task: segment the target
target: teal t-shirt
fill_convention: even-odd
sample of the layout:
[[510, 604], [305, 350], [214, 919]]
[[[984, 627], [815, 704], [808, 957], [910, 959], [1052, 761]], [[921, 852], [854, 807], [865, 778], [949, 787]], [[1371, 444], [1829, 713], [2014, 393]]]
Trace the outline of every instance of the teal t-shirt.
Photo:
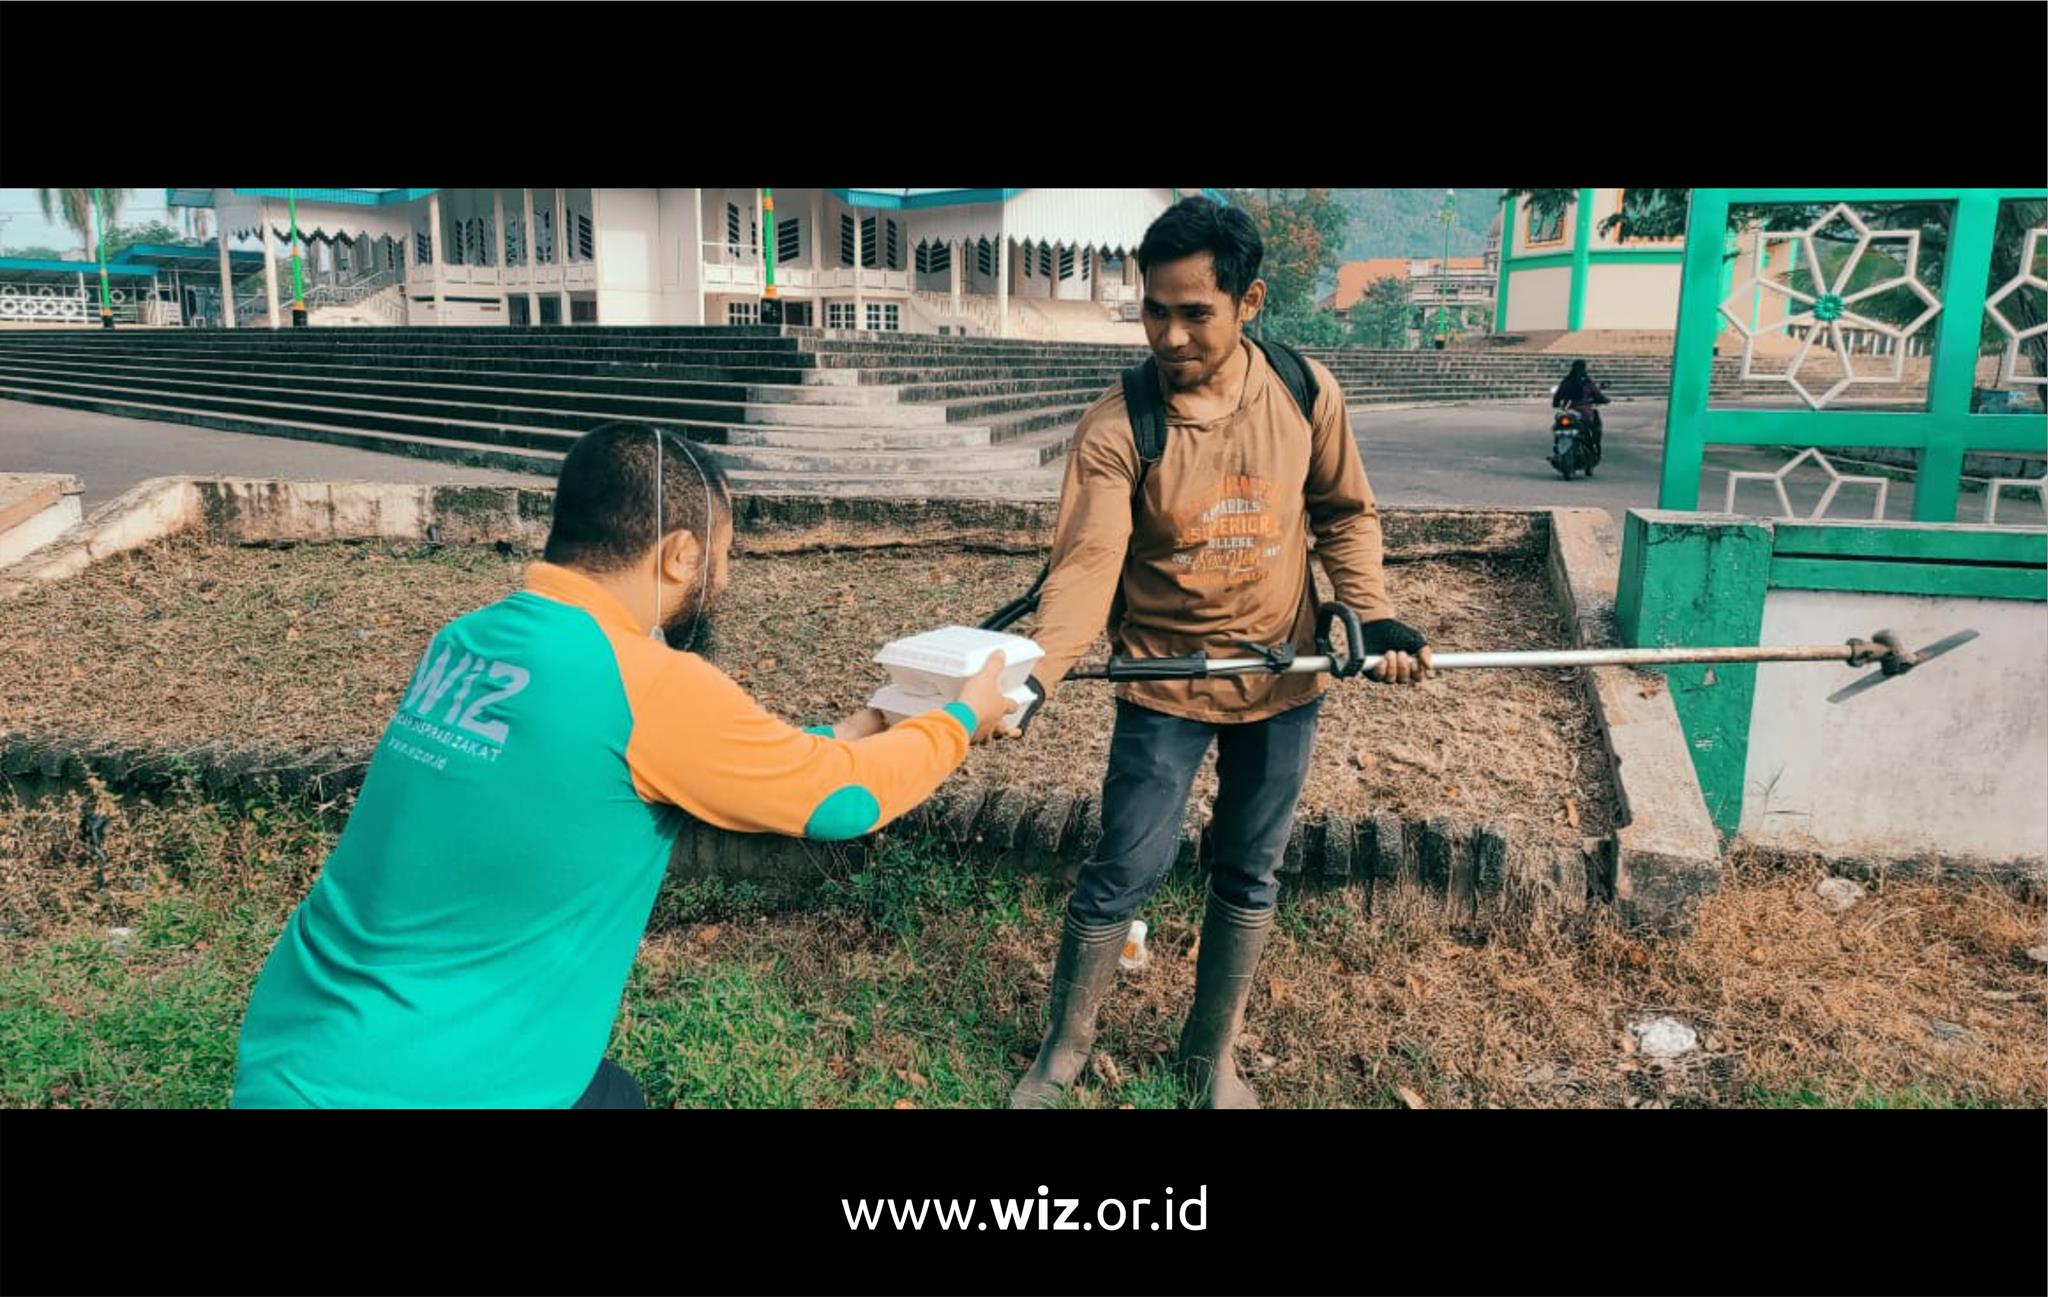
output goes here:
[[370, 763], [357, 805], [317, 882], [289, 920], [254, 989], [241, 1037], [233, 1107], [569, 1107], [581, 1095], [597, 1069], [680, 822], [680, 813], [637, 794], [626, 762], [633, 721], [612, 648], [594, 618], [583, 609], [524, 591], [451, 623], [433, 640]]

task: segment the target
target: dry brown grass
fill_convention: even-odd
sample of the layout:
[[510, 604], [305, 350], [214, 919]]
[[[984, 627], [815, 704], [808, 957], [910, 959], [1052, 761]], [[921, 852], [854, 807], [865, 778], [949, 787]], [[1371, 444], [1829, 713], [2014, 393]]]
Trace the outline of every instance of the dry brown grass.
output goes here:
[[[182, 538], [124, 554], [11, 603], [0, 626], [0, 728], [174, 751], [212, 745], [269, 754], [334, 746], [367, 747], [385, 724], [425, 643], [443, 623], [516, 589], [522, 565], [487, 550], [328, 545], [276, 550]], [[1301, 804], [1305, 816], [1392, 811], [1412, 820], [1440, 814], [1569, 843], [1609, 829], [1612, 794], [1596, 728], [1571, 672], [1471, 672], [1399, 690], [1354, 683], [1333, 689]], [[738, 558], [719, 623], [720, 662], [770, 708], [800, 724], [832, 720], [864, 705], [881, 677], [871, 656], [887, 640], [948, 623], [972, 624], [1026, 587], [1038, 557], [932, 549]], [[1540, 564], [1447, 558], [1388, 567], [1396, 607], [1445, 649], [1544, 647], [1562, 642]], [[1057, 693], [1025, 742], [977, 749], [964, 776], [1015, 787], [1095, 792], [1105, 767], [1111, 715], [1108, 685], [1078, 682]], [[1199, 819], [1214, 790], [1213, 761], [1198, 779], [1191, 815]]]

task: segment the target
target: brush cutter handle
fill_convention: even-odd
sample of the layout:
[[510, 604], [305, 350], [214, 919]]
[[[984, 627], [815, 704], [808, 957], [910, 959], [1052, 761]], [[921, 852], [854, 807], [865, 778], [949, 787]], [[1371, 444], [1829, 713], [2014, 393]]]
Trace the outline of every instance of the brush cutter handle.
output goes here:
[[[1332, 601], [1321, 604], [1318, 610], [1319, 627], [1316, 637], [1316, 644], [1321, 654], [1331, 660], [1330, 674], [1335, 678], [1342, 679], [1357, 675], [1366, 668], [1366, 655], [1363, 649], [1363, 633], [1360, 621], [1354, 610], [1341, 602]], [[1336, 654], [1332, 641], [1332, 628], [1339, 625], [1344, 628], [1346, 649], [1341, 658]]]

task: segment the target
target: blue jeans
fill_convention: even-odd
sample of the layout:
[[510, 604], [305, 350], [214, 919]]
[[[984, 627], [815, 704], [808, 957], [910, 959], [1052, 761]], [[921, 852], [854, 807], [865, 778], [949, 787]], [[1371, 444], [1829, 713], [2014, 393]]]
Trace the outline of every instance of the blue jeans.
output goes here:
[[1278, 895], [1277, 875], [1306, 773], [1322, 699], [1264, 720], [1240, 724], [1214, 724], [1182, 719], [1119, 700], [1102, 797], [1103, 838], [1082, 866], [1068, 909], [1076, 921], [1091, 925], [1127, 920], [1150, 896], [1175, 860], [1192, 781], [1212, 741], [1218, 745], [1218, 791], [1212, 822], [1214, 850], [1211, 886], [1218, 897], [1243, 909], [1271, 909]]

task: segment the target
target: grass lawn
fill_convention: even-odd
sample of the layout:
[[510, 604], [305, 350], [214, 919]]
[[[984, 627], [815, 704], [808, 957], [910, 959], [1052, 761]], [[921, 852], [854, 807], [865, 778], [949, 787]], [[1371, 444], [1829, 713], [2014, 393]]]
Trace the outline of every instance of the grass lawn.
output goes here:
[[[1453, 940], [1413, 897], [1367, 909], [1356, 890], [1288, 892], [1249, 1010], [1240, 1059], [1269, 1107], [2039, 1107], [2048, 1102], [2047, 971], [2024, 952], [2042, 941], [2043, 905], [1988, 886], [1891, 881], [1843, 916], [1817, 901], [1813, 874], [1737, 862], [1687, 938], [1632, 938], [1601, 915]], [[798, 901], [774, 907], [746, 885], [671, 884], [662, 894], [615, 1026], [613, 1054], [641, 1079], [654, 1106], [997, 1107], [1037, 1044], [1065, 887], [1054, 877], [962, 862], [923, 838], [886, 839], [865, 871], [826, 878]], [[346, 807], [224, 802], [195, 793], [157, 805], [62, 795], [31, 803], [0, 793], [0, 1104], [16, 1107], [203, 1107], [227, 1102], [244, 998], [281, 925], [330, 848]], [[1120, 976], [1078, 1107], [1171, 1107], [1182, 1098], [1167, 1059], [1191, 993], [1202, 879], [1176, 872], [1149, 905], [1151, 964]], [[1642, 1058], [1626, 1026], [1647, 1013], [1675, 1015], [1697, 1030], [1701, 1047], [1676, 1061]], [[80, 822], [90, 812], [108, 815], [95, 850]]]

